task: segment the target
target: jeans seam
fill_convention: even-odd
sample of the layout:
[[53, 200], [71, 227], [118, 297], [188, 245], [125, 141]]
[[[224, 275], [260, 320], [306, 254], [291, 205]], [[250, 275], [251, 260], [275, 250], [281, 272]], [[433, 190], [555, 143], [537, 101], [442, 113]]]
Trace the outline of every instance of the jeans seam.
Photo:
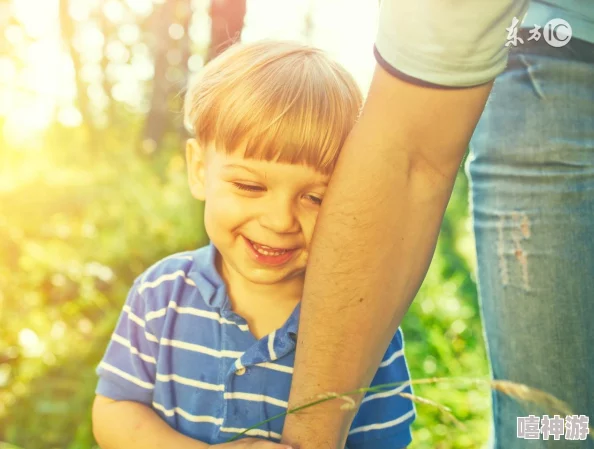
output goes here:
[[526, 73], [530, 82], [532, 88], [540, 100], [545, 100], [546, 98], [544, 92], [535, 78], [532, 70], [532, 66], [530, 64], [527, 60], [525, 56], [520, 54], [518, 58], [526, 69]]

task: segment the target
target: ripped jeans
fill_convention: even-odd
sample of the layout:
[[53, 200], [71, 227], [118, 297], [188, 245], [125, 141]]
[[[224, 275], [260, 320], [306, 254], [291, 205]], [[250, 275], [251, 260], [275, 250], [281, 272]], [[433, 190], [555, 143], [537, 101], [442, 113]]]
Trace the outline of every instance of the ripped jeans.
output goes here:
[[[589, 416], [589, 428], [594, 429], [594, 44], [574, 39], [566, 47], [552, 48], [542, 39], [537, 42], [524, 39], [524, 44], [512, 49], [507, 70], [498, 77], [485, 110], [472, 138], [466, 169], [471, 181], [471, 204], [477, 248], [479, 298], [493, 378], [515, 381], [546, 391], [567, 402], [575, 413]], [[492, 395], [494, 433], [491, 447], [498, 449], [593, 449], [594, 440], [554, 440], [552, 435], [546, 441], [541, 434], [536, 441], [517, 437], [517, 417], [532, 415], [540, 417], [547, 412], [532, 405], [518, 402], [500, 393]]]

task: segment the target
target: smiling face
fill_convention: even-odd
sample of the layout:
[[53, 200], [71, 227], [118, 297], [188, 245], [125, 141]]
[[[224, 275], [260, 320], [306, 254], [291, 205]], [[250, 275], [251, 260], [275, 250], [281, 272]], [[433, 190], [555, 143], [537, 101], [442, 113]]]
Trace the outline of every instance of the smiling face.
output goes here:
[[239, 276], [252, 284], [273, 284], [291, 282], [302, 282], [307, 262], [315, 223], [329, 177], [305, 165], [282, 163], [244, 158], [241, 148], [232, 153], [215, 150], [213, 145], [202, 149], [194, 139], [188, 141], [187, 154], [191, 193], [194, 197], [205, 202], [205, 227], [210, 239], [221, 255], [222, 277], [227, 279]]
[[340, 150], [356, 121], [362, 102], [361, 93], [355, 81], [347, 71], [318, 49], [286, 41], [263, 41], [234, 45], [205, 66], [191, 83], [185, 98], [185, 121], [195, 137], [188, 142], [187, 154], [190, 183], [193, 196], [205, 202], [205, 226], [210, 239], [218, 250], [217, 267], [224, 280], [237, 294], [230, 292], [230, 296], [258, 298], [265, 296], [300, 297], [314, 226], [328, 179], [335, 166]]

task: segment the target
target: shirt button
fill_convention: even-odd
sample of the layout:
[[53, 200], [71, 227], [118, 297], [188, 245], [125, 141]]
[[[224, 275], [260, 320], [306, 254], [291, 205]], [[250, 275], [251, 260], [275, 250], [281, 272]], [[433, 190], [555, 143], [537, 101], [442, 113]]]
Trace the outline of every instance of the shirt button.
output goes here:
[[239, 368], [241, 369], [236, 370], [235, 374], [239, 376], [241, 376], [245, 374], [246, 372], [246, 368], [244, 367]]

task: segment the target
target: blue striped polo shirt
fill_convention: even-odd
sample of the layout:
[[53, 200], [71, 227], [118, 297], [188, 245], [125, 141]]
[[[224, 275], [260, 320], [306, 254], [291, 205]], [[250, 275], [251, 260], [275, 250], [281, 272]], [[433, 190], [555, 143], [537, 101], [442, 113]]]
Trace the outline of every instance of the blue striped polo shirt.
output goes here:
[[[150, 407], [173, 428], [183, 434], [208, 444], [224, 443], [238, 432], [280, 413], [286, 412], [292, 377], [300, 306], [296, 307], [282, 327], [257, 341], [250, 332], [246, 321], [231, 309], [225, 285], [215, 267], [216, 250], [212, 244], [197, 250], [173, 255], [155, 264], [136, 280], [128, 296], [106, 352], [97, 369], [99, 380], [95, 393], [114, 399], [140, 402]], [[347, 439], [348, 449], [403, 448], [411, 442], [410, 426], [416, 416], [413, 402], [397, 394], [401, 392], [412, 393], [409, 383], [394, 388], [366, 395], [355, 417]], [[402, 334], [400, 328], [390, 344], [371, 385], [410, 380], [404, 355]], [[247, 435], [279, 441], [284, 423], [284, 416], [252, 430]], [[337, 399], [337, 413], [342, 402]]]

